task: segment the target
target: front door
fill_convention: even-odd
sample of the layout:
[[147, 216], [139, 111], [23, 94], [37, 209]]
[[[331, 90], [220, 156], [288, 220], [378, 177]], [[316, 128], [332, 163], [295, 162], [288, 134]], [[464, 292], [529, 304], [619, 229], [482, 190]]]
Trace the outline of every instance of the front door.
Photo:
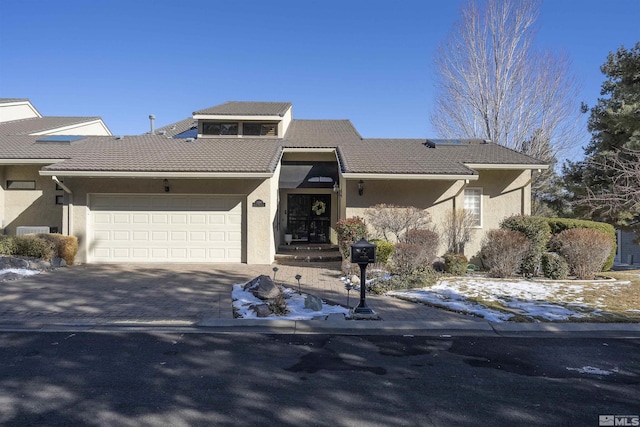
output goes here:
[[293, 236], [293, 241], [317, 243], [325, 243], [329, 242], [331, 210], [330, 205], [331, 199], [331, 195], [289, 194], [287, 201], [287, 224], [288, 232]]

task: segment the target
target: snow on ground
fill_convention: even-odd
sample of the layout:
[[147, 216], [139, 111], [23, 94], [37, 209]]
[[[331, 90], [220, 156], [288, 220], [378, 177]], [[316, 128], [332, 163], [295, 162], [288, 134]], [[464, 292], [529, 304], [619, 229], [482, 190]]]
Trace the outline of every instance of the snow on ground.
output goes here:
[[[305, 308], [304, 305], [306, 294], [299, 294], [294, 289], [283, 287], [283, 292], [287, 303], [288, 313], [282, 316], [277, 316], [273, 314], [263, 319], [268, 319], [309, 320], [316, 317], [325, 316], [334, 313], [341, 313], [350, 318], [350, 313], [348, 309], [341, 306], [328, 304], [323, 301], [322, 311], [315, 311]], [[249, 308], [252, 305], [263, 304], [264, 302], [253, 295], [251, 292], [242, 290], [245, 284], [238, 284], [233, 286], [232, 294], [233, 306], [241, 318], [252, 318], [259, 319], [254, 311]]]
[[[416, 301], [457, 311], [481, 316], [490, 321], [501, 322], [510, 320], [515, 315], [503, 311], [492, 309], [473, 300], [495, 302], [504, 307], [507, 311], [534, 318], [551, 321], [559, 321], [574, 318], [585, 317], [585, 310], [597, 315], [600, 310], [593, 310], [580, 304], [582, 299], [579, 295], [584, 291], [584, 284], [572, 284], [547, 281], [537, 282], [522, 280], [515, 281], [510, 280], [467, 278], [468, 279], [442, 280], [433, 287], [407, 291], [390, 291], [388, 295]], [[629, 282], [618, 282], [614, 283], [602, 283], [602, 286], [612, 286], [623, 285]], [[598, 286], [598, 283], [589, 283], [589, 287]], [[550, 303], [549, 300], [560, 301], [560, 303]]]
[[585, 366], [580, 368], [576, 368], [566, 367], [567, 370], [572, 371], [576, 371], [580, 373], [586, 374], [599, 375], [611, 375], [618, 372], [618, 370], [617, 369], [609, 370], [603, 370], [599, 368], [595, 367], [587, 366]]
[[4, 276], [9, 274], [13, 274], [23, 276], [28, 276], [38, 274], [41, 272], [37, 270], [23, 269], [8, 268], [10, 269], [4, 269], [0, 270], [0, 280]]

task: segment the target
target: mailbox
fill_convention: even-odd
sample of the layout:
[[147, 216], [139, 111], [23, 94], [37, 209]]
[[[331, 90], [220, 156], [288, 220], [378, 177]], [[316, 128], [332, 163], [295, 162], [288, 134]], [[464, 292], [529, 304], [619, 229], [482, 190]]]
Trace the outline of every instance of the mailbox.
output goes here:
[[351, 262], [358, 264], [368, 264], [376, 262], [376, 251], [377, 245], [370, 243], [363, 238], [360, 241], [351, 245]]

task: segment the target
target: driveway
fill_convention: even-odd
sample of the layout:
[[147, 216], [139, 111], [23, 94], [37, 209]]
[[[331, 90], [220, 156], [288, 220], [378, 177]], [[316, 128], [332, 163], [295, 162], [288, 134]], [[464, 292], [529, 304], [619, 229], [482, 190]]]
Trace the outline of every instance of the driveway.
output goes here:
[[[300, 274], [302, 291], [342, 305], [347, 305], [347, 294], [340, 279], [339, 262], [295, 265], [193, 264], [94, 264], [73, 266], [22, 278], [14, 281], [0, 282], [0, 322], [6, 323], [15, 320], [86, 322], [99, 320], [120, 321], [180, 321], [193, 322], [213, 318], [232, 319], [231, 292], [232, 285], [246, 282], [261, 274], [274, 275], [273, 267], [277, 268], [276, 281], [297, 289], [296, 275]], [[449, 312], [380, 295], [367, 295], [367, 303], [385, 320], [413, 321], [418, 320], [483, 322], [481, 319]], [[357, 305], [359, 298], [358, 292], [351, 291], [350, 307]]]

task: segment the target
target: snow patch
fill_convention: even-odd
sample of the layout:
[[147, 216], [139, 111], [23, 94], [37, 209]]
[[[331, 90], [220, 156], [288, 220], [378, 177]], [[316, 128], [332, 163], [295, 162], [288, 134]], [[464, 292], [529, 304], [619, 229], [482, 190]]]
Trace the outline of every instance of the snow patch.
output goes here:
[[602, 375], [611, 375], [617, 372], [617, 369], [611, 370], [612, 371], [607, 370], [603, 370], [599, 368], [590, 366], [583, 366], [585, 367], [578, 368], [574, 368], [566, 367], [567, 370], [572, 371], [576, 371], [583, 374]]

